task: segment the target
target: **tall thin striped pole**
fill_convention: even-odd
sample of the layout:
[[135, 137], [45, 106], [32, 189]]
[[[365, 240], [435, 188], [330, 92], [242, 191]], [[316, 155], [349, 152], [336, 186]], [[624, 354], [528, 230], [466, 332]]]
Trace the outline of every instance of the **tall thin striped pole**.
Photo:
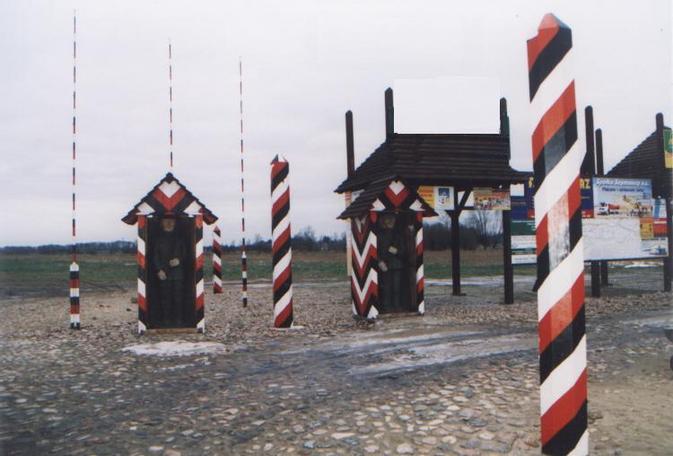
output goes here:
[[276, 156], [271, 163], [271, 184], [272, 218], [273, 290], [274, 314], [274, 328], [288, 328], [292, 326], [293, 320], [292, 277], [291, 227], [289, 214], [290, 208], [289, 165], [287, 161]]
[[70, 320], [70, 329], [80, 329], [80, 305], [79, 266], [77, 262], [76, 214], [76, 134], [77, 130], [76, 121], [76, 108], [77, 104], [76, 95], [76, 58], [77, 54], [76, 35], [76, 13], [73, 14], [73, 85], [72, 106], [73, 110], [72, 123], [72, 229], [72, 243], [71, 250], [72, 260], [69, 269]]
[[221, 253], [221, 232], [218, 226], [216, 225], [213, 231], [212, 259], [213, 267], [213, 294], [220, 294], [223, 292], [222, 285], [222, 276]]
[[244, 134], [243, 111], [243, 83], [242, 60], [243, 59], [239, 58], [239, 101], [240, 123], [240, 159], [241, 181], [241, 231], [242, 235], [241, 252], [241, 267], [242, 289], [242, 303], [243, 307], [247, 307], [247, 266], [246, 243], [245, 220], [245, 190], [244, 179], [245, 175], [244, 160]]
[[172, 171], [173, 165], [173, 107], [172, 70], [172, 45], [169, 39], [168, 48], [168, 60], [169, 82], [169, 166]]
[[538, 34], [527, 42], [531, 109], [536, 123], [532, 136], [532, 149], [535, 185], [535, 211], [538, 288], [538, 312], [542, 453], [557, 455], [588, 455], [586, 346], [584, 300], [585, 293], [580, 188], [579, 174], [584, 152], [579, 145], [573, 72], [571, 57], [572, 35], [570, 28], [552, 14], [546, 14], [538, 29]]

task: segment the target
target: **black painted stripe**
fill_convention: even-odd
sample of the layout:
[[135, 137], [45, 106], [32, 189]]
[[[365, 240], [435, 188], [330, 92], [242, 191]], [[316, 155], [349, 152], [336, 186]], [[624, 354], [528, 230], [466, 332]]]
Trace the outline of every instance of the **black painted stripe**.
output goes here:
[[289, 204], [289, 200], [288, 199], [288, 203], [280, 207], [276, 212], [277, 213], [272, 214], [272, 230], [276, 228], [284, 218], [288, 216], [290, 208]]
[[537, 284], [538, 288], [544, 281], [548, 276], [550, 272], [549, 249], [547, 244], [537, 257]]
[[542, 83], [562, 60], [572, 47], [572, 41], [571, 30], [561, 24], [557, 33], [547, 45], [540, 53], [529, 71], [529, 89], [530, 99], [532, 101]]
[[71, 306], [78, 306], [80, 302], [80, 298], [78, 297], [70, 297], [70, 302]]
[[281, 323], [278, 327], [283, 328], [290, 328], [293, 322], [293, 314], [294, 313], [290, 312], [287, 318], [283, 321]]
[[587, 429], [587, 401], [585, 401], [571, 421], [563, 428], [542, 447], [542, 453], [550, 455], [566, 455], [574, 449], [582, 436]]
[[570, 250], [573, 251], [577, 244], [582, 238], [582, 218], [581, 201], [580, 197], [580, 204], [574, 214], [570, 217], [569, 224]]
[[199, 268], [195, 270], [195, 283], [197, 283], [204, 278], [203, 269], [204, 268]]
[[291, 247], [291, 243], [289, 239], [288, 240], [288, 241], [284, 243], [275, 250], [272, 255], [273, 255], [272, 263], [274, 267], [284, 257], [289, 251]]
[[540, 355], [539, 359], [540, 371], [540, 380], [542, 384], [546, 380], [553, 370], [557, 368], [575, 349], [585, 334], [585, 318], [584, 303], [571, 323], [552, 341]]
[[286, 163], [283, 166], [276, 175], [272, 177], [271, 182], [271, 191], [273, 194], [273, 191], [276, 187], [282, 183], [282, 181], [286, 179], [289, 173], [289, 167]]
[[578, 137], [576, 115], [576, 111], [573, 111], [564, 124], [549, 140], [540, 152], [534, 163], [534, 193], [536, 193], [541, 186], [545, 178], [558, 163], [568, 152], [575, 143]]
[[273, 292], [274, 305], [288, 292], [292, 284], [292, 275], [291, 270], [288, 278], [284, 281], [282, 285]]

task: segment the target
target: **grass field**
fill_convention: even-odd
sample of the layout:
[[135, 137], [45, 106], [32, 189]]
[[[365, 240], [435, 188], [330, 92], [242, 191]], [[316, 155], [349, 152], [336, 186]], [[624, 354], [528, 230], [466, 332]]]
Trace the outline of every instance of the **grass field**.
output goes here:
[[[69, 256], [58, 254], [0, 254], [0, 297], [29, 296], [67, 296]], [[136, 262], [134, 254], [82, 254], [79, 258], [82, 291], [108, 291], [134, 288], [136, 279]], [[293, 252], [293, 275], [295, 281], [304, 282], [346, 280], [345, 252]], [[461, 251], [462, 272], [464, 276], [502, 275], [502, 250]], [[432, 279], [447, 279], [451, 277], [450, 251], [425, 252], [425, 277]], [[271, 257], [269, 253], [251, 252], [248, 259], [250, 281], [271, 280]], [[223, 255], [223, 280], [234, 281], [240, 279], [240, 257], [238, 252], [228, 252]], [[518, 267], [516, 274], [533, 274], [534, 267]], [[206, 280], [210, 280], [212, 270], [209, 259], [206, 264]]]

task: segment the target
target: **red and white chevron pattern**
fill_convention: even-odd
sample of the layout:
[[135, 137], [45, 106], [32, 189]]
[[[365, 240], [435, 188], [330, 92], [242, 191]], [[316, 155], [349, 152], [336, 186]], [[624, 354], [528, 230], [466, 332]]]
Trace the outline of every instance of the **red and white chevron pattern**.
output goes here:
[[377, 308], [378, 290], [377, 252], [377, 238], [372, 226], [376, 218], [376, 213], [351, 220], [351, 245], [352, 257], [351, 290], [354, 315], [369, 319], [375, 319], [379, 313]]
[[137, 253], [136, 257], [138, 266], [137, 277], [137, 292], [138, 314], [138, 333], [143, 334], [147, 329], [149, 325], [149, 313], [146, 288], [147, 278], [146, 250], [147, 230], [147, 217], [143, 215], [138, 216], [137, 227], [138, 232], [137, 239]]

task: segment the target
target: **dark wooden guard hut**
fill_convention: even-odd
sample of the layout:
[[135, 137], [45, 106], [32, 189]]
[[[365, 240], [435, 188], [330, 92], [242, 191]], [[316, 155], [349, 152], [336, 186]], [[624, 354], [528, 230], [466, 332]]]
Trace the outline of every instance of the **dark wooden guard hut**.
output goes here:
[[[671, 128], [664, 125], [664, 116], [660, 112], [656, 117], [656, 129], [607, 173], [607, 177], [624, 178], [644, 178], [651, 179], [652, 185], [652, 197], [665, 199], [666, 215], [666, 227], [668, 239], [668, 256], [663, 260], [664, 286], [664, 291], [670, 291], [673, 277], [673, 207], [672, 203], [673, 191], [673, 148]], [[602, 168], [602, 156], [600, 156], [600, 167]]]
[[[524, 183], [530, 174], [514, 170], [510, 165], [510, 149], [509, 126], [505, 99], [500, 100], [500, 132], [495, 134], [399, 134], [394, 132], [393, 90], [388, 88], [385, 93], [386, 140], [355, 170], [354, 159], [352, 112], [346, 112], [348, 178], [335, 189], [337, 193], [352, 193], [354, 200], [339, 217], [351, 221], [351, 284], [354, 315], [371, 319], [381, 312], [410, 311], [424, 312], [422, 296], [424, 277], [422, 262], [422, 217], [435, 214], [418, 193], [419, 186], [453, 186], [454, 209], [447, 211], [451, 220], [451, 238], [453, 294], [460, 295], [460, 232], [458, 220], [474, 187], [509, 188], [511, 184]], [[389, 242], [382, 233], [392, 216], [396, 229], [414, 234], [416, 249], [401, 249], [411, 252], [401, 261], [402, 277], [408, 277], [401, 288], [393, 289], [387, 282], [396, 281], [389, 271], [381, 270], [386, 257], [390, 258]], [[510, 211], [503, 211], [505, 283], [505, 303], [513, 303], [513, 284], [511, 260]], [[408, 234], [399, 234], [400, 244], [411, 243]], [[407, 292], [410, 288], [406, 283], [416, 283], [416, 293]], [[401, 301], [392, 299], [391, 294], [403, 294]]]
[[[138, 332], [142, 334], [149, 329], [180, 328], [194, 328], [200, 332], [205, 331], [204, 306], [204, 283], [203, 268], [204, 264], [203, 223], [213, 224], [218, 218], [176, 178], [168, 172], [122, 219], [126, 224], [138, 226], [137, 249], [138, 277]], [[178, 258], [177, 262], [170, 263], [174, 258]]]

